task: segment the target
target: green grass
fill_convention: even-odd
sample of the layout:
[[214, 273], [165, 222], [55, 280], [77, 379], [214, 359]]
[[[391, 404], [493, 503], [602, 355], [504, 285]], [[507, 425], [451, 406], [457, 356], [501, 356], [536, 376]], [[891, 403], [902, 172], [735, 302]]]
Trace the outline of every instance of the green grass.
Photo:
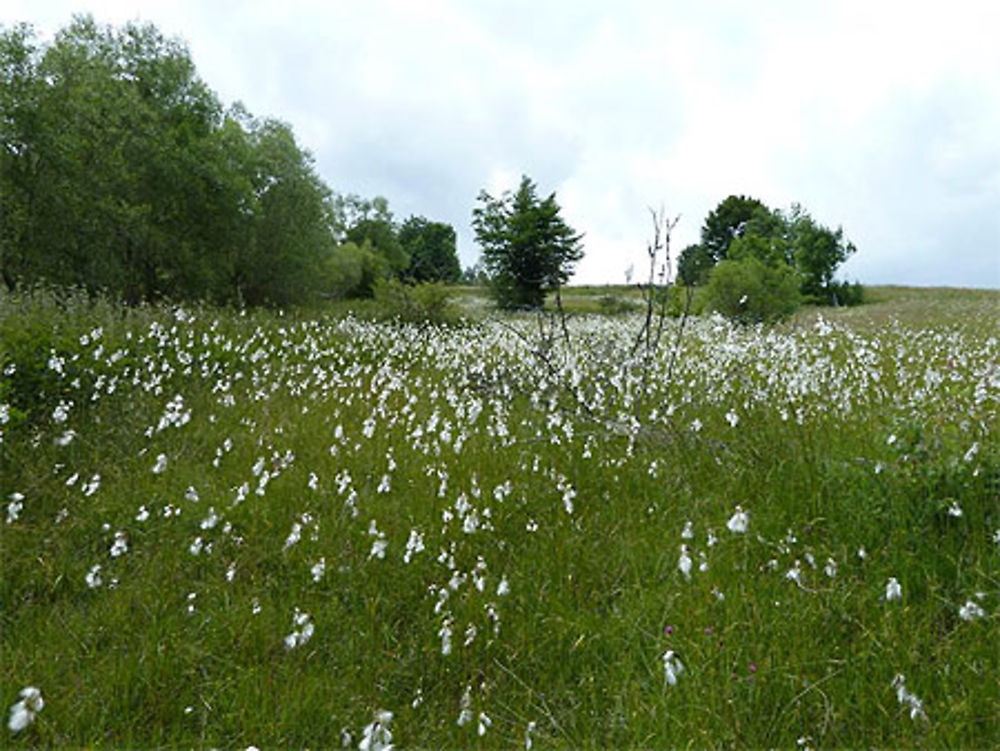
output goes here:
[[[374, 323], [324, 310], [286, 314], [148, 308], [127, 311], [69, 296], [59, 303], [44, 295], [0, 299], [3, 429], [0, 522], [0, 696], [10, 707], [26, 685], [40, 687], [46, 705], [26, 730], [1, 736], [8, 746], [340, 747], [345, 730], [355, 748], [378, 709], [392, 711], [394, 741], [402, 747], [507, 747], [522, 745], [530, 722], [534, 747], [984, 747], [1000, 736], [1000, 653], [1000, 354], [995, 293], [877, 288], [861, 309], [804, 311], [778, 330], [739, 330], [709, 319], [692, 321], [671, 379], [664, 351], [647, 373], [626, 355], [637, 325], [630, 315], [571, 316], [573, 351], [555, 351], [554, 371], [542, 366], [508, 327], [521, 327], [529, 342], [538, 328], [529, 316], [445, 330]], [[899, 673], [927, 716], [912, 719], [892, 684]], [[288, 650], [296, 612], [308, 613], [313, 638]], [[607, 289], [567, 291], [567, 307], [582, 312]], [[674, 686], [667, 683], [662, 655], [672, 649], [684, 667]], [[750, 513], [746, 534], [726, 528], [738, 505]], [[694, 560], [690, 581], [677, 569], [682, 544]], [[890, 576], [902, 584], [901, 600], [884, 600]], [[483, 307], [477, 290], [462, 290], [464, 308]], [[971, 600], [985, 613], [968, 621], [959, 612]], [[109, 553], [118, 531], [128, 540], [127, 553]], [[85, 578], [96, 564], [103, 584], [91, 589]], [[403, 557], [414, 531], [425, 548]], [[24, 496], [19, 514], [9, 509], [14, 492]], [[443, 654], [443, 630], [450, 629], [451, 653]]]

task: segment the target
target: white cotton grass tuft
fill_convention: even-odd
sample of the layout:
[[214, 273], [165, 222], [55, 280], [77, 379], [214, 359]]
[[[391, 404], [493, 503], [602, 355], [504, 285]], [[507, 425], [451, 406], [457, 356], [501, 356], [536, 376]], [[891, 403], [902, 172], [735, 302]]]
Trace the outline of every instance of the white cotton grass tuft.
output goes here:
[[667, 650], [663, 655], [662, 659], [663, 663], [665, 680], [668, 685], [673, 686], [677, 684], [678, 676], [684, 671], [684, 667], [673, 650]]
[[[393, 719], [393, 713], [386, 710], [379, 710], [375, 715], [373, 721], [362, 730], [362, 738], [358, 746], [359, 751], [390, 751], [393, 747], [392, 740], [393, 736], [389, 726]], [[350, 734], [346, 732], [346, 737], [350, 739]]]
[[884, 598], [888, 602], [902, 599], [902, 588], [896, 577], [890, 577], [886, 585], [885, 594]]
[[30, 685], [20, 691], [20, 698], [10, 709], [10, 716], [8, 722], [8, 727], [12, 732], [17, 733], [23, 730], [34, 721], [35, 717], [44, 707], [44, 700], [39, 689]]
[[894, 678], [891, 685], [896, 691], [899, 703], [909, 708], [910, 716], [911, 720], [922, 719], [926, 720], [927, 716], [924, 710], [922, 701], [908, 690], [905, 685], [905, 676], [902, 674], [897, 674]]
[[985, 612], [979, 604], [972, 600], [968, 600], [959, 610], [959, 615], [962, 620], [967, 621], [971, 621], [985, 616]]
[[743, 510], [741, 506], [737, 505], [734, 513], [730, 518], [726, 526], [733, 533], [742, 534], [747, 532], [749, 519], [749, 512]]
[[685, 579], [690, 580], [691, 578], [692, 560], [689, 554], [688, 545], [681, 545], [681, 553], [678, 562], [678, 568], [685, 578]]

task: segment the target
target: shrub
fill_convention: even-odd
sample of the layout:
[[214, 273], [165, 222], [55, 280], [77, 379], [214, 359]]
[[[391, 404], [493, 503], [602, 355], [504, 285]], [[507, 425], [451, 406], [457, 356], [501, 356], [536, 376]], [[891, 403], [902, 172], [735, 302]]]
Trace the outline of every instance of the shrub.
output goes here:
[[393, 280], [379, 280], [374, 287], [374, 294], [379, 317], [411, 323], [457, 324], [461, 318], [452, 302], [451, 293], [447, 286], [439, 282], [425, 283], [413, 285]]
[[794, 313], [801, 303], [799, 276], [791, 267], [782, 262], [769, 266], [753, 256], [737, 261], [722, 261], [711, 271], [708, 288], [709, 306], [728, 318], [743, 323], [768, 323], [783, 319]]

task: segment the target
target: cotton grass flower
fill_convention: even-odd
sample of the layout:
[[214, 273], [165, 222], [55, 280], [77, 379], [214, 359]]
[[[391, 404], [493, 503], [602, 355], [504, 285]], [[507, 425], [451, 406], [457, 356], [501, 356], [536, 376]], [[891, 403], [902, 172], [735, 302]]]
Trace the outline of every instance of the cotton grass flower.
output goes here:
[[743, 510], [741, 506], [737, 505], [735, 513], [730, 518], [726, 526], [732, 533], [742, 534], [747, 531], [749, 520], [749, 513]]
[[358, 746], [359, 751], [390, 751], [393, 747], [392, 740], [393, 736], [389, 727], [393, 718], [393, 713], [385, 710], [379, 710], [375, 715], [373, 721], [362, 730], [362, 738]]
[[691, 579], [692, 560], [688, 552], [688, 545], [681, 545], [681, 553], [678, 562], [678, 568], [687, 581]]
[[985, 612], [979, 604], [972, 600], [968, 600], [959, 610], [959, 615], [962, 620], [967, 621], [971, 621], [985, 616]]
[[890, 577], [886, 585], [885, 596], [885, 600], [889, 602], [902, 599], [902, 588], [896, 577]]
[[667, 650], [663, 655], [662, 659], [663, 663], [665, 680], [668, 685], [673, 686], [677, 684], [678, 676], [684, 671], [684, 667], [673, 650]]
[[927, 716], [923, 708], [923, 702], [915, 695], [908, 691], [905, 685], [905, 676], [902, 674], [897, 674], [894, 678], [891, 685], [896, 689], [897, 697], [899, 703], [909, 708], [910, 716], [911, 720], [922, 719], [926, 720]]
[[44, 700], [39, 689], [30, 685], [20, 691], [20, 700], [11, 706], [8, 727], [12, 732], [17, 733], [24, 729], [33, 722], [36, 716], [44, 707]]

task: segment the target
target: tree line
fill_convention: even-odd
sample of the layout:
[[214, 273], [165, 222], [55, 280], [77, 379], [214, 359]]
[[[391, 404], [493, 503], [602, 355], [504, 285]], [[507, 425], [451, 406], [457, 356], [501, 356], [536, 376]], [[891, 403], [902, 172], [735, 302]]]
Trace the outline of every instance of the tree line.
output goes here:
[[694, 286], [715, 283], [716, 292], [721, 285], [732, 286], [737, 293], [740, 281], [746, 284], [754, 281], [783, 298], [794, 308], [796, 293], [805, 301], [823, 305], [852, 304], [860, 301], [861, 289], [859, 285], [835, 281], [837, 267], [856, 252], [856, 247], [846, 239], [842, 227], [833, 230], [819, 223], [798, 203], [786, 211], [772, 209], [754, 197], [730, 195], [708, 214], [701, 229], [700, 243], [686, 247], [679, 256], [677, 273], [680, 283]]
[[99, 26], [90, 16], [79, 16], [48, 44], [40, 44], [30, 24], [0, 30], [0, 276], [8, 290], [40, 281], [76, 285], [121, 297], [131, 303], [160, 299], [201, 299], [243, 305], [290, 305], [321, 296], [368, 296], [378, 280], [457, 281], [461, 275], [453, 227], [418, 216], [397, 222], [384, 199], [335, 194], [318, 176], [311, 155], [298, 145], [290, 126], [276, 119], [255, 117], [238, 103], [226, 108], [197, 74], [188, 50], [180, 41], [164, 37], [153, 25]]

